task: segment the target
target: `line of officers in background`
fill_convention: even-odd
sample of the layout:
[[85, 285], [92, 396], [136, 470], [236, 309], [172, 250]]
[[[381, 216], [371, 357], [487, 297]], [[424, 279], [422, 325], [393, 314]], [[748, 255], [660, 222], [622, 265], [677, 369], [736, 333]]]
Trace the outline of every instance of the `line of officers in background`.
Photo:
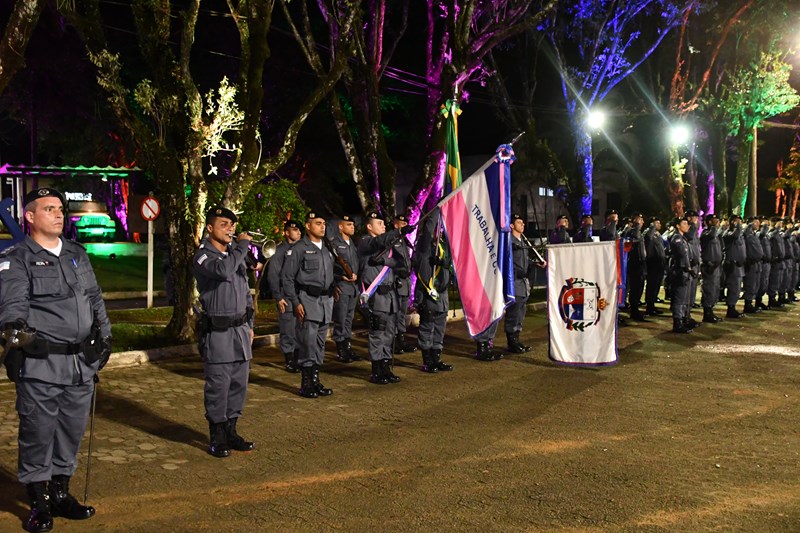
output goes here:
[[[726, 318], [740, 319], [751, 313], [780, 308], [798, 301], [795, 295], [800, 262], [800, 228], [791, 218], [759, 216], [748, 217], [746, 222], [736, 213], [722, 220], [716, 214], [706, 214], [703, 218], [704, 225], [701, 229], [698, 212], [688, 211], [684, 217], [673, 219], [662, 235], [662, 220], [658, 217], [649, 217], [647, 227], [642, 213], [633, 213], [618, 229], [619, 215], [615, 210], [606, 212], [605, 226], [597, 233], [601, 241], [623, 239], [627, 251], [625, 307], [634, 321], [647, 321], [646, 317], [663, 314], [654, 304], [660, 303], [659, 293], [663, 283], [666, 297], [670, 299], [674, 333], [689, 333], [700, 324], [691, 317], [691, 308], [703, 308], [702, 322], [715, 323], [722, 321], [713, 311], [718, 301], [724, 301], [727, 307]], [[570, 238], [567, 217], [562, 215], [557, 220], [556, 227], [550, 236], [549, 243], [591, 242], [593, 234], [591, 215], [582, 215], [579, 229]], [[739, 299], [744, 299], [743, 312], [736, 308]], [[701, 290], [701, 304], [696, 304], [698, 285]]]

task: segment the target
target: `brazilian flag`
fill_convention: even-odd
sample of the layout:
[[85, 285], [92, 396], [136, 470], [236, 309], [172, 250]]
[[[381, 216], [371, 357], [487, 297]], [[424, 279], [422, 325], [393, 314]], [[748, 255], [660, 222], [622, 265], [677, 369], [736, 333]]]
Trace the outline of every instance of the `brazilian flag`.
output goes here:
[[447, 100], [445, 104], [441, 107], [441, 112], [447, 120], [446, 125], [446, 160], [447, 164], [443, 190], [443, 198], [450, 194], [450, 193], [462, 184], [462, 176], [458, 144], [458, 129], [457, 118], [461, 113], [458, 103], [454, 100]]

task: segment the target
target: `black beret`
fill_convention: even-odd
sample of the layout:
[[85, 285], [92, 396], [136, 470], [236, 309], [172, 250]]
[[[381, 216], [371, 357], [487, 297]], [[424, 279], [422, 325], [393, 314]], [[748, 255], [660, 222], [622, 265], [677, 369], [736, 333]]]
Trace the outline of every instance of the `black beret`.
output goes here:
[[512, 213], [511, 217], [511, 221], [512, 223], [516, 221], [517, 220], [523, 220], [521, 216], [520, 215], [516, 213]]
[[782, 222], [783, 218], [779, 216], [774, 216], [770, 219], [772, 223]]
[[592, 214], [588, 213], [585, 213], [581, 215], [581, 220], [588, 219], [586, 218], [593, 219]]
[[293, 220], [287, 220], [284, 224], [284, 231], [292, 228], [299, 229], [301, 228], [301, 224], [297, 221]]
[[565, 219], [569, 220], [567, 215], [563, 214], [562, 214], [558, 216], [556, 220], [557, 222], [563, 219]]
[[661, 218], [658, 216], [651, 216], [648, 220], [649, 223], [653, 223], [657, 221], [661, 222]]
[[630, 215], [630, 219], [633, 219], [639, 217], [644, 218], [644, 215], [640, 212], [635, 212]]
[[690, 211], [686, 211], [685, 215], [687, 218], [690, 217], [695, 217], [699, 216], [698, 212], [693, 210], [688, 210]]
[[677, 225], [684, 221], [688, 223], [688, 217], [686, 216], [682, 216], [684, 217], [676, 217], [673, 222], [674, 225]]
[[762, 221], [768, 221], [770, 220], [768, 216], [764, 215], [761, 215], [757, 218]]
[[704, 216], [704, 221], [707, 222], [711, 221], [718, 218], [715, 214], [711, 213], [709, 213]]
[[394, 218], [395, 221], [408, 222], [408, 218], [406, 215], [402, 214], [396, 214]]
[[305, 218], [306, 221], [308, 221], [319, 218], [323, 218], [322, 216], [318, 214], [314, 211], [309, 211], [311, 212], [308, 212]]
[[742, 220], [742, 219], [741, 215], [734, 213], [729, 216], [729, 221], [732, 221], [738, 219], [738, 220]]
[[213, 220], [218, 217], [226, 218], [233, 222], [237, 222], [237, 217], [234, 212], [229, 209], [222, 207], [219, 206], [211, 208], [207, 213], [206, 216], [206, 223], [211, 224]]
[[614, 209], [607, 209], [605, 213], [606, 218], [610, 216], [619, 213]]
[[27, 205], [32, 202], [40, 198], [49, 197], [54, 197], [59, 199], [64, 207], [66, 204], [64, 197], [58, 190], [52, 188], [48, 188], [38, 188], [30, 191], [25, 195], [24, 200], [24, 205], [28, 206]]
[[788, 217], [787, 217], [783, 219], [783, 221], [785, 224], [789, 224], [793, 223], [793, 222], [792, 218]]
[[371, 211], [367, 213], [366, 217], [368, 220], [371, 219], [383, 219], [377, 211]]
[[750, 223], [754, 221], [759, 220], [759, 217], [757, 216], [750, 216], [745, 220], [749, 223]]
[[354, 219], [349, 215], [343, 215], [340, 219], [341, 222], [354, 222]]

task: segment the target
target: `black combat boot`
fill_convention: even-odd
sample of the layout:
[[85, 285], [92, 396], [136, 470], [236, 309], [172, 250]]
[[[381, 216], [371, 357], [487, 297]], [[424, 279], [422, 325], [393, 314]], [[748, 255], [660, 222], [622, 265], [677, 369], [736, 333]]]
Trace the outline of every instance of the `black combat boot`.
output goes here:
[[285, 368], [287, 372], [293, 373], [297, 373], [299, 370], [297, 363], [297, 352], [295, 351], [289, 354], [284, 354], [285, 360]]
[[788, 303], [788, 300], [785, 293], [780, 293], [778, 299], [779, 304], [782, 306]]
[[255, 443], [246, 440], [237, 433], [236, 425], [237, 425], [238, 418], [230, 418], [226, 424], [226, 428], [227, 440], [231, 449], [238, 451], [250, 451], [254, 449]]
[[737, 319], [745, 317], [744, 313], [741, 313], [736, 310], [735, 306], [728, 306], [726, 316], [726, 318], [730, 318]]
[[704, 307], [704, 313], [703, 317], [702, 322], [709, 323], [718, 323], [722, 321], [722, 319], [716, 316], [713, 311], [713, 307]]
[[227, 440], [226, 426], [227, 422], [219, 423], [215, 423], [209, 422], [210, 441], [209, 452], [214, 457], [222, 458], [230, 456], [230, 449]]
[[403, 333], [399, 333], [395, 335], [394, 348], [394, 354], [411, 353], [417, 350], [416, 346], [410, 344], [406, 342], [405, 337]]
[[631, 306], [630, 315], [631, 319], [637, 322], [650, 322], [646, 318], [644, 314], [642, 314], [638, 306]]
[[346, 339], [341, 341], [336, 341], [337, 355], [336, 357], [337, 361], [344, 363], [351, 363], [353, 360], [348, 352], [348, 343]]
[[422, 358], [423, 362], [422, 369], [424, 372], [431, 373], [437, 373], [439, 369], [438, 368], [435, 362], [432, 358], [432, 350], [428, 349], [422, 349]]
[[675, 333], [687, 334], [692, 332], [693, 330], [687, 327], [684, 320], [685, 319], [673, 317], [673, 328], [672, 332]]
[[51, 531], [53, 527], [53, 521], [50, 497], [48, 491], [47, 482], [42, 481], [27, 484], [26, 488], [30, 500], [31, 510], [30, 514], [24, 525], [24, 529], [30, 532], [44, 532]]
[[383, 359], [381, 362], [381, 371], [383, 376], [387, 379], [388, 383], [397, 383], [401, 381], [401, 378], [395, 375], [392, 371], [392, 359]]
[[315, 364], [312, 367], [313, 373], [312, 377], [314, 385], [319, 396], [329, 396], [333, 394], [332, 389], [326, 387], [320, 382], [319, 378], [320, 366]]
[[652, 316], [663, 315], [664, 313], [663, 311], [655, 307], [655, 304], [648, 304], [645, 311], [646, 315]]
[[491, 344], [488, 340], [483, 342], [476, 342], [477, 346], [476, 359], [483, 361], [494, 361], [499, 360], [503, 358], [503, 354], [496, 352], [492, 351]]
[[301, 397], [308, 398], [317, 398], [319, 395], [314, 382], [314, 368], [311, 366], [303, 366], [301, 369], [301, 384], [299, 393]]
[[53, 517], [63, 517], [72, 520], [83, 520], [94, 516], [95, 511], [94, 507], [81, 505], [74, 496], [69, 493], [69, 484], [70, 476], [62, 475], [53, 475], [49, 485], [50, 504]]
[[531, 350], [531, 346], [527, 346], [520, 342], [519, 337], [519, 333], [512, 333], [507, 335], [507, 341], [508, 347], [507, 351], [511, 353], [525, 353]]
[[777, 295], [774, 295], [769, 297], [769, 307], [772, 309], [777, 309], [782, 308], [785, 306], [778, 300]]
[[347, 357], [352, 361], [360, 361], [361, 357], [354, 353], [352, 347], [350, 338], [346, 339], [345, 338]]
[[799, 301], [800, 301], [800, 299], [796, 298], [795, 291], [790, 291], [788, 294], [787, 302], [791, 304], [793, 304]]
[[755, 307], [751, 301], [746, 301], [745, 304], [744, 309], [744, 313], [757, 313], [761, 311], [756, 307]]
[[771, 309], [769, 303], [765, 304], [763, 301], [763, 295], [762, 298], [759, 298], [755, 301], [757, 301], [757, 308], [761, 310], [769, 310]]
[[689, 329], [693, 329], [698, 328], [700, 324], [690, 315], [688, 315], [688, 316], [684, 318], [684, 322]]
[[441, 361], [441, 355], [442, 349], [431, 349], [431, 357], [432, 361], [436, 364], [437, 369], [440, 371], [453, 371], [453, 365], [447, 364]]
[[383, 360], [374, 361], [374, 359], [371, 363], [371, 374], [369, 379], [372, 383], [377, 384], [384, 385], [390, 383], [387, 377], [383, 375], [382, 370], [382, 366]]

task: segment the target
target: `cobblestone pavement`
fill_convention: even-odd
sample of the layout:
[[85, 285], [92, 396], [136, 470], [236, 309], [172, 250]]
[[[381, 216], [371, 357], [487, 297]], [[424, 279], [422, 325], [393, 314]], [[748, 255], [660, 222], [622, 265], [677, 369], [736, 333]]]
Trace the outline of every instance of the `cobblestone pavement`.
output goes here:
[[[604, 369], [575, 369], [555, 365], [547, 360], [547, 328], [542, 311], [526, 318], [523, 340], [535, 346], [532, 352], [493, 363], [476, 362], [463, 323], [449, 324], [445, 360], [456, 365], [454, 372], [431, 375], [419, 372], [420, 352], [398, 356], [395, 371], [404, 381], [383, 387], [368, 383], [369, 363], [340, 364], [333, 361], [331, 342], [321, 380], [335, 391], [333, 397], [308, 400], [297, 397], [299, 375], [286, 373], [276, 347], [255, 350], [246, 410], [238, 429], [258, 443], [255, 451], [217, 460], [206, 454], [207, 430], [202, 407], [202, 364], [194, 357], [102, 372], [98, 392], [90, 498], [98, 514], [85, 523], [56, 519], [55, 531], [585, 531], [797, 531], [800, 523], [799, 373], [798, 310], [793, 309], [701, 328], [691, 335], [671, 335], [669, 318], [619, 330], [620, 364]], [[28, 511], [23, 489], [16, 481], [17, 424], [13, 385], [2, 378], [0, 392], [0, 531], [17, 531]], [[83, 498], [88, 436], [83, 446], [71, 492]], [[362, 331], [353, 343], [362, 354], [367, 341]]]

